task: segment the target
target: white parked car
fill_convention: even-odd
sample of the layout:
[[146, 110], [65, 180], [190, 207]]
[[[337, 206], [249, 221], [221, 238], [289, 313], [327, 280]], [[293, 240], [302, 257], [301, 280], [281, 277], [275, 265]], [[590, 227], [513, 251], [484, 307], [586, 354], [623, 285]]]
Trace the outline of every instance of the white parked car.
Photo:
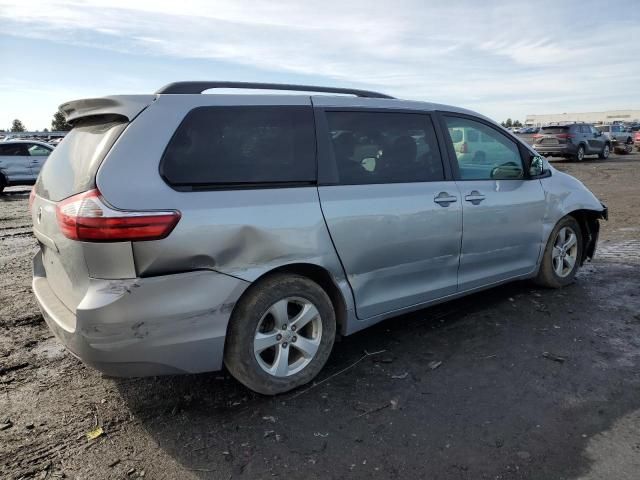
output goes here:
[[34, 184], [39, 172], [47, 158], [53, 150], [53, 147], [44, 142], [27, 140], [11, 140], [0, 143], [0, 194], [6, 186], [19, 185], [30, 185]]

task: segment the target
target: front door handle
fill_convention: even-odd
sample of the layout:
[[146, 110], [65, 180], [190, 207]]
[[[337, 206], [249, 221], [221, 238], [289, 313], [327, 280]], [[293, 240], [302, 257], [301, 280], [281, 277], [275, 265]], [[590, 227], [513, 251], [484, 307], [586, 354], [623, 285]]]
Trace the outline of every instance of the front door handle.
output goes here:
[[474, 190], [469, 194], [465, 196], [465, 200], [472, 203], [473, 205], [477, 205], [485, 199], [485, 198], [486, 197], [476, 190]]
[[434, 198], [434, 202], [444, 207], [448, 207], [451, 203], [453, 203], [457, 201], [457, 197], [453, 196], [446, 192], [441, 192], [435, 197]]

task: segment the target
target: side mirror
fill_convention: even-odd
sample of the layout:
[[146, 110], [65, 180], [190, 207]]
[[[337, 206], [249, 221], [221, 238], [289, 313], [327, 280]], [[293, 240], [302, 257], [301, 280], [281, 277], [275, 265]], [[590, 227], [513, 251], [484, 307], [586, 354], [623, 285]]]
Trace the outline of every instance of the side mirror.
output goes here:
[[537, 177], [541, 176], [545, 173], [544, 164], [544, 160], [542, 156], [536, 155], [537, 156], [532, 156], [530, 161], [529, 168], [529, 177]]

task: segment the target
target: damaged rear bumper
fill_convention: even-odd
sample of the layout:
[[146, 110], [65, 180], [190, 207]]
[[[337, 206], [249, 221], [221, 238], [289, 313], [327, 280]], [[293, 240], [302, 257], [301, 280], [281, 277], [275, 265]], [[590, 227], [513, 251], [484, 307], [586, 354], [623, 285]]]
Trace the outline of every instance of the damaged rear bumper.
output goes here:
[[85, 363], [109, 375], [118, 376], [138, 376], [201, 372], [218, 370], [222, 367], [225, 338], [228, 321], [235, 303], [249, 283], [230, 276], [211, 271], [200, 271], [145, 278], [115, 280], [91, 279], [89, 287], [75, 312], [68, 309], [56, 296], [51, 289], [42, 264], [41, 252], [34, 257], [33, 290], [46, 322], [55, 335], [71, 352]]

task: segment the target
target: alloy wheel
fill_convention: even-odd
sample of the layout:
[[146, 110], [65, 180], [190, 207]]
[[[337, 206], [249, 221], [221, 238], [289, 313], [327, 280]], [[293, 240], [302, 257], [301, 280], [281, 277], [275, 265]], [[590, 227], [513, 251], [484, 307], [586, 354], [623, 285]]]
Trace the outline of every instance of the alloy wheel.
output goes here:
[[556, 275], [562, 278], [569, 276], [575, 267], [578, 251], [578, 242], [577, 236], [573, 229], [569, 227], [562, 227], [559, 231], [554, 242], [552, 253], [552, 261], [553, 269]]
[[287, 297], [276, 302], [268, 308], [258, 324], [254, 338], [254, 354], [258, 364], [266, 373], [278, 377], [286, 377], [302, 371], [314, 358], [322, 340], [322, 323], [319, 311], [313, 303], [303, 298], [297, 297]]

